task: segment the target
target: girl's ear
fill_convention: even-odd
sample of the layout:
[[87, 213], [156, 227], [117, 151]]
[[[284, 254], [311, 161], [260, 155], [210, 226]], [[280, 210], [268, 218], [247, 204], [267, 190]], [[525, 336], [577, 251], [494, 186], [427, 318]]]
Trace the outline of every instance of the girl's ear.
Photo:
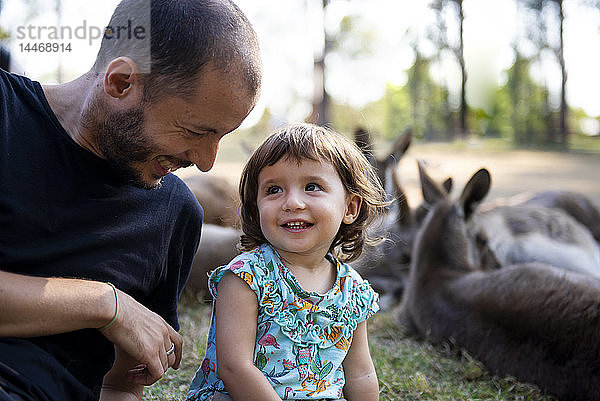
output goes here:
[[349, 194], [347, 200], [346, 208], [344, 216], [342, 221], [346, 224], [352, 224], [356, 219], [359, 215], [362, 203], [362, 197], [358, 195], [354, 194]]

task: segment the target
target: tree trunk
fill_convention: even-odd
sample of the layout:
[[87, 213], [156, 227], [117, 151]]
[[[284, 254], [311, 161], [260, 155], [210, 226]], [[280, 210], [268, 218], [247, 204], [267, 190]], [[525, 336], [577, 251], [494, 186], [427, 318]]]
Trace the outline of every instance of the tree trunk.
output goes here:
[[561, 144], [566, 148], [569, 131], [568, 133], [568, 124], [567, 120], [568, 116], [568, 106], [566, 100], [566, 90], [567, 74], [564, 56], [564, 44], [563, 31], [564, 19], [563, 0], [558, 0], [557, 4], [559, 8], [560, 38], [559, 52], [558, 57], [561, 70], [562, 80], [561, 84], [560, 107], [560, 122], [559, 139]]
[[322, 8], [323, 12], [322, 25], [324, 40], [321, 56], [315, 56], [313, 70], [313, 79], [314, 87], [313, 91], [312, 108], [311, 114], [307, 120], [312, 123], [319, 125], [325, 125], [330, 122], [329, 109], [329, 97], [326, 91], [326, 75], [325, 60], [331, 46], [330, 40], [328, 40], [327, 33], [325, 29], [325, 18], [326, 8], [330, 0], [322, 0]]
[[312, 105], [312, 111], [308, 122], [319, 125], [325, 125], [330, 122], [329, 115], [329, 96], [326, 91], [325, 84], [325, 76], [326, 78], [324, 57], [314, 59], [313, 76], [314, 87]]
[[461, 91], [460, 114], [460, 135], [464, 137], [468, 134], [467, 114], [468, 108], [466, 100], [466, 88], [467, 76], [464, 55], [464, 46], [463, 27], [464, 17], [462, 0], [457, 0], [456, 2], [459, 8], [459, 41], [460, 39], [459, 48], [459, 61], [461, 72]]

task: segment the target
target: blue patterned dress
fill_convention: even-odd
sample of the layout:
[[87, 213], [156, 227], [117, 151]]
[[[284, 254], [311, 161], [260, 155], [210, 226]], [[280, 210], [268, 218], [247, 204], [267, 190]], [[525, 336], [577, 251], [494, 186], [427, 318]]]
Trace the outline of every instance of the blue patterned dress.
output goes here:
[[[337, 276], [334, 286], [324, 295], [304, 291], [290, 271], [285, 267], [276, 251], [268, 243], [235, 257], [229, 264], [213, 271], [209, 279], [210, 293], [216, 298], [218, 281], [229, 271], [241, 278], [255, 292], [258, 302], [258, 312], [254, 364], [264, 375], [283, 400], [337, 399], [342, 397], [342, 390], [345, 382], [342, 364], [350, 346], [354, 331], [359, 323], [369, 318], [379, 309], [377, 302], [378, 297], [367, 281], [363, 280], [349, 265], [341, 263], [331, 256], [326, 257], [337, 267]], [[205, 400], [216, 392], [226, 393], [223, 383], [216, 374], [215, 319], [213, 302], [213, 311], [205, 358], [191, 383], [187, 400]]]

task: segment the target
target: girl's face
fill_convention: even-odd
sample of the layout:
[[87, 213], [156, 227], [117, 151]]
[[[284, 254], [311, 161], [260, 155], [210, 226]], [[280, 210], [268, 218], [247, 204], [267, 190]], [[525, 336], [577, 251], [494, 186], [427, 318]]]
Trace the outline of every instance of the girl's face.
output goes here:
[[299, 165], [296, 161], [283, 158], [273, 165], [264, 167], [259, 174], [257, 200], [261, 230], [268, 242], [287, 260], [298, 260], [297, 256], [308, 256], [314, 258], [325, 257], [342, 223], [351, 224], [358, 216], [362, 199], [358, 196], [347, 193], [334, 167], [330, 163], [303, 159]]

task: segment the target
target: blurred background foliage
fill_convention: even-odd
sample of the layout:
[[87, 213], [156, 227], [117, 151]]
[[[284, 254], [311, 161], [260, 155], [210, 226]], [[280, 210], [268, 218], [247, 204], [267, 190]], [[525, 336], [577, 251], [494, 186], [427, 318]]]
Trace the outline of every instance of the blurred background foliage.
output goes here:
[[[408, 27], [403, 40], [408, 41], [413, 54], [413, 63], [404, 71], [405, 79], [401, 82], [388, 82], [381, 98], [359, 106], [354, 105], [329, 93], [328, 83], [332, 77], [331, 59], [341, 63], [374, 57], [378, 45], [377, 36], [359, 13], [350, 13], [338, 19], [336, 24], [327, 23], [332, 6], [362, 2], [368, 8], [371, 0], [285, 0], [288, 6], [319, 10], [321, 23], [309, 28], [319, 40], [313, 52], [312, 88], [289, 91], [292, 99], [303, 101], [310, 97], [310, 108], [303, 118], [307, 121], [327, 125], [349, 134], [360, 126], [365, 126], [381, 141], [391, 140], [410, 127], [417, 139], [425, 141], [445, 141], [470, 138], [499, 138], [517, 147], [568, 149], [575, 136], [585, 134], [597, 137], [600, 132], [600, 116], [588, 115], [583, 109], [571, 107], [567, 102], [568, 65], [565, 61], [564, 25], [569, 16], [565, 11], [566, 4], [582, 9], [595, 18], [596, 26], [600, 26], [600, 0], [512, 0], [516, 6], [517, 29], [512, 40], [512, 64], [504, 70], [502, 78], [494, 83], [469, 74], [473, 69], [465, 55], [464, 25], [472, 17], [464, 9], [463, 0], [428, 0], [428, 6], [433, 18], [423, 31]], [[42, 3], [56, 14], [56, 21], [60, 22], [66, 0], [18, 0], [27, 7], [22, 23], [33, 20], [42, 8]], [[282, 117], [267, 105], [261, 109], [263, 115], [251, 126], [244, 129], [251, 135], [263, 135], [282, 123]], [[452, 88], [457, 84], [435, 78], [435, 72], [448, 63], [457, 71], [458, 90]], [[560, 73], [535, 80], [542, 60], [549, 60]], [[0, 40], [6, 43], [11, 33], [0, 28]], [[61, 65], [57, 69], [59, 82], [65, 81]], [[278, 29], [286, 29], [281, 20]], [[238, 0], [243, 10], [245, 0]], [[355, 82], [346, 82], [349, 88]], [[490, 25], [489, 29], [502, 29]]]
[[[388, 84], [383, 98], [358, 110], [333, 102], [329, 115], [323, 116], [319, 123], [329, 123], [342, 131], [349, 131], [359, 124], [357, 116], [369, 116], [368, 120], [377, 123], [370, 128], [389, 140], [410, 125], [416, 137], [428, 141], [450, 140], [467, 135], [479, 137], [502, 138], [517, 146], [567, 148], [570, 134], [582, 134], [582, 122], [598, 117], [589, 116], [581, 109], [570, 108], [566, 101], [567, 70], [564, 59], [563, 25], [565, 17], [562, 0], [518, 0], [518, 10], [526, 21], [513, 46], [514, 62], [505, 72], [506, 78], [505, 83], [494, 88], [487, 88], [487, 103], [491, 106], [486, 109], [469, 106], [467, 87], [468, 77], [465, 64], [462, 26], [464, 18], [461, 0], [435, 0], [429, 4], [438, 14], [438, 25], [430, 27], [428, 39], [437, 47], [433, 55], [428, 56], [419, 51], [419, 44], [416, 40], [412, 46], [415, 53], [415, 61], [407, 71], [407, 83], [399, 86]], [[449, 89], [431, 78], [431, 69], [441, 53], [448, 50], [453, 55], [461, 76], [460, 100], [455, 104], [451, 101]], [[532, 78], [532, 67], [540, 58], [544, 52], [550, 50], [561, 73], [559, 104], [552, 101], [548, 81], [545, 86]], [[599, 1], [580, 1], [580, 6], [589, 8], [590, 12], [598, 13], [600, 5]], [[449, 24], [459, 31], [453, 42], [448, 34]], [[549, 24], [558, 28], [558, 32], [549, 32]], [[524, 41], [529, 45], [526, 52], [522, 50]]]

